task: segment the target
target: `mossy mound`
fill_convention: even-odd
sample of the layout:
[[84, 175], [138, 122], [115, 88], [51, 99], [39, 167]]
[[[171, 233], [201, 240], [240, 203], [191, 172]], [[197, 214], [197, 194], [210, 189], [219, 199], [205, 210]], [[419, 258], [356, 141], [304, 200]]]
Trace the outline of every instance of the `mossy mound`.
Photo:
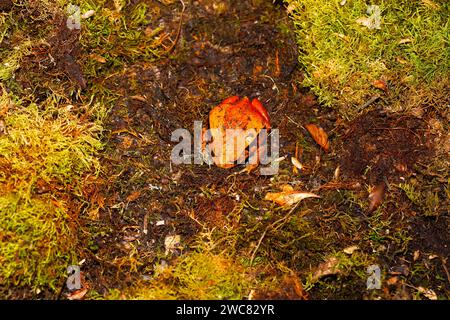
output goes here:
[[34, 289], [47, 288], [55, 290], [61, 285], [67, 266], [75, 262], [77, 238], [76, 226], [78, 210], [73, 207], [73, 202], [81, 192], [84, 177], [87, 172], [99, 171], [99, 164], [94, 155], [102, 146], [97, 136], [101, 128], [92, 123], [84, 124], [65, 107], [48, 105], [46, 111], [40, 110], [36, 104], [25, 107], [13, 104], [4, 93], [0, 107], [4, 114], [0, 118], [3, 127], [0, 138], [0, 283], [9, 286], [26, 286]]
[[406, 111], [424, 106], [430, 103], [443, 107], [450, 86], [449, 9], [449, 2], [444, 0], [440, 1], [372, 1], [369, 6], [368, 1], [358, 0], [348, 1], [328, 0], [319, 2], [312, 0], [285, 0], [297, 29], [298, 42], [301, 49], [300, 60], [308, 73], [303, 83], [312, 89], [324, 104], [336, 107], [344, 115], [350, 118], [363, 109], [373, 96], [380, 96], [390, 111]]

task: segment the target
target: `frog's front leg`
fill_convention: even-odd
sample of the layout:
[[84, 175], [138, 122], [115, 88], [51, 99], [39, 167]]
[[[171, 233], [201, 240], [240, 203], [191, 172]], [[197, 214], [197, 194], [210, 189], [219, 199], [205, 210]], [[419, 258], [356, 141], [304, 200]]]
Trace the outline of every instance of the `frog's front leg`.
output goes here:
[[[250, 174], [253, 170], [257, 168], [259, 164], [259, 152], [265, 152], [265, 143], [260, 143], [259, 139], [255, 140], [253, 144], [252, 142], [249, 146], [249, 150], [245, 153], [248, 155], [248, 163], [247, 163], [245, 168], [239, 172], [239, 174], [244, 173]], [[258, 140], [258, 143], [255, 142]]]

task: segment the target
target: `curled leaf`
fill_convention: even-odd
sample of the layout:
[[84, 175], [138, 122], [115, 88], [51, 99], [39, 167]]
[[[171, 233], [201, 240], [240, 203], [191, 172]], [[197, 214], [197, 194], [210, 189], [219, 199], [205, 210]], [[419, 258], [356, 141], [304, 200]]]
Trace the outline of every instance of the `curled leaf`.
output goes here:
[[282, 206], [290, 206], [306, 198], [312, 198], [310, 197], [319, 198], [321, 197], [313, 193], [305, 192], [301, 192], [292, 190], [292, 188], [284, 187], [282, 192], [274, 193], [267, 193], [265, 197], [265, 200], [272, 201]]
[[370, 200], [369, 208], [369, 212], [372, 212], [378, 208], [381, 203], [382, 203], [385, 191], [385, 184], [383, 183], [379, 183], [373, 190], [369, 195], [369, 202]]
[[311, 135], [318, 145], [319, 144], [327, 153], [329, 149], [329, 144], [328, 137], [327, 133], [320, 127], [314, 124], [309, 124], [305, 126], [305, 127]]
[[291, 161], [292, 163], [297, 169], [302, 170], [303, 168], [303, 166], [297, 158], [293, 157], [291, 157]]
[[389, 91], [388, 90], [387, 83], [383, 80], [374, 80], [372, 83], [372, 84], [375, 88], [383, 90], [385, 92]]

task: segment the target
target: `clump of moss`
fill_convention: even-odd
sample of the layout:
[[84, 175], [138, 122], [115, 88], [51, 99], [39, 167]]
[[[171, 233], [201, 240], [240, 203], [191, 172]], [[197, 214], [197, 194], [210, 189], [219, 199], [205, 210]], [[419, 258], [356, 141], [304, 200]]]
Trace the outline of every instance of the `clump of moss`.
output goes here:
[[96, 13], [92, 18], [82, 21], [82, 32], [80, 41], [84, 49], [88, 54], [83, 62], [86, 76], [98, 76], [112, 73], [126, 64], [142, 61], [154, 61], [163, 53], [162, 44], [168, 35], [163, 32], [163, 28], [154, 23], [160, 13], [159, 6], [150, 6], [143, 2], [136, 4], [131, 4], [123, 0], [115, 1], [113, 6], [108, 5], [106, 0], [86, 0], [79, 3], [82, 12], [95, 9]]
[[[449, 5], [447, 1], [372, 1], [371, 4], [380, 6], [380, 28], [369, 28], [361, 24], [361, 19], [373, 19], [373, 13], [368, 13], [368, 3], [362, 0], [348, 1], [329, 0], [317, 2], [313, 0], [286, 0], [292, 18], [296, 26], [299, 46], [301, 50], [300, 59], [308, 74], [303, 83], [312, 88], [324, 104], [334, 106], [346, 116], [351, 117], [358, 113], [372, 96], [381, 96], [392, 111], [404, 111], [433, 102], [437, 104], [443, 104], [448, 92], [450, 69], [449, 30]], [[386, 95], [373, 81], [384, 81], [388, 87]]]
[[56, 289], [61, 280], [67, 266], [75, 262], [75, 252], [76, 238], [74, 230], [69, 223], [70, 219], [65, 204], [49, 196], [42, 196], [25, 199], [15, 192], [0, 196], [0, 214], [2, 218], [0, 225], [0, 282], [5, 285], [22, 286], [26, 285], [32, 288], [50, 287], [52, 289]]
[[242, 299], [250, 293], [253, 281], [252, 277], [244, 272], [244, 267], [230, 257], [225, 254], [215, 254], [208, 252], [199, 251], [186, 254], [181, 257], [172, 265], [163, 270], [155, 279], [148, 282], [142, 282], [137, 285], [127, 293], [111, 292], [110, 298], [145, 299], [186, 299], [191, 300], [232, 299]]
[[84, 123], [67, 108], [48, 102], [45, 111], [33, 104], [26, 107], [11, 101], [5, 92], [0, 100], [0, 119], [3, 126], [0, 135], [0, 284], [7, 286], [25, 286], [36, 289], [47, 288], [55, 290], [68, 265], [74, 262], [75, 257], [77, 209], [72, 209], [72, 200], [82, 193], [83, 177], [89, 172], [94, 173], [100, 169], [96, 154], [102, 146], [98, 136], [102, 128], [94, 123]]

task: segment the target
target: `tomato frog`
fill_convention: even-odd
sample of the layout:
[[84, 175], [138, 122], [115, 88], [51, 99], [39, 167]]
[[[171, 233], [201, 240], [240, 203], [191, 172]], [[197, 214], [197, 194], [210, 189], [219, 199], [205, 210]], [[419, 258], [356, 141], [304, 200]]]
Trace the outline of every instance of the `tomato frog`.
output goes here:
[[[246, 167], [242, 172], [250, 172], [259, 165], [261, 152], [265, 152], [267, 135], [260, 135], [262, 129], [269, 130], [271, 126], [268, 113], [266, 109], [258, 99], [253, 99], [251, 102], [248, 97], [241, 98], [237, 96], [233, 96], [226, 99], [221, 103], [210, 111], [209, 116], [209, 124], [210, 130], [203, 129], [203, 153], [209, 146], [209, 151], [213, 161], [216, 165], [222, 168], [231, 168], [239, 164], [243, 164], [247, 161]], [[206, 147], [206, 141], [208, 141], [208, 145]]]

